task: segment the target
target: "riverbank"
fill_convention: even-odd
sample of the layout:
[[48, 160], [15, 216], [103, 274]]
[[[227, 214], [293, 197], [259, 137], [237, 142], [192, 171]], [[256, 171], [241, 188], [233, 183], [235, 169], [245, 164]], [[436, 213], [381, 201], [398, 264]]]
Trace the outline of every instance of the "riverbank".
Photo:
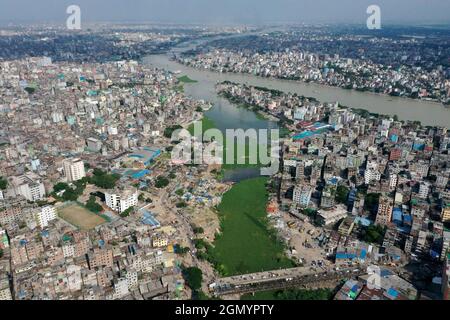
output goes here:
[[373, 113], [392, 116], [397, 115], [400, 120], [420, 121], [424, 126], [437, 126], [450, 128], [450, 108], [446, 108], [441, 104], [427, 101], [388, 96], [369, 92], [362, 92], [323, 85], [308, 83], [304, 83], [297, 81], [266, 78], [245, 74], [227, 74], [204, 70], [200, 70], [186, 66], [171, 60], [166, 55], [146, 56], [145, 62], [157, 67], [172, 70], [179, 70], [200, 82], [196, 85], [194, 85], [185, 92], [197, 98], [209, 100], [211, 98], [215, 85], [219, 82], [227, 81], [277, 90], [294, 93], [307, 97], [311, 97], [323, 102], [337, 102], [350, 108], [363, 109]]

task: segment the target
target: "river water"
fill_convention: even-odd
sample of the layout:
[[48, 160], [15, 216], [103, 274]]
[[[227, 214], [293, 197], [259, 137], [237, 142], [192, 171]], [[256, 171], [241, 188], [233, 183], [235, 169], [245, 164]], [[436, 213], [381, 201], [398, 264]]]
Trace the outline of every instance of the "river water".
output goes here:
[[[218, 129], [232, 128], [273, 128], [277, 125], [272, 122], [258, 119], [253, 112], [232, 105], [224, 99], [217, 96], [214, 86], [217, 82], [226, 81], [256, 86], [260, 86], [287, 92], [295, 93], [308, 97], [313, 97], [322, 102], [338, 102], [342, 105], [355, 108], [361, 108], [374, 113], [396, 115], [402, 120], [409, 120], [420, 121], [423, 125], [440, 126], [450, 128], [450, 109], [439, 103], [411, 99], [357, 91], [322, 85], [286, 80], [266, 78], [246, 74], [220, 73], [188, 67], [169, 59], [169, 55], [150, 55], [143, 58], [143, 62], [151, 66], [172, 71], [180, 71], [180, 75], [186, 75], [199, 82], [191, 84], [185, 84], [185, 92], [192, 97], [212, 102], [214, 106], [206, 115], [217, 123]], [[186, 44], [173, 50], [177, 54], [201, 44], [202, 40]]]
[[[179, 73], [181, 75], [185, 75], [198, 82], [184, 84], [184, 90], [187, 95], [199, 100], [210, 101], [214, 106], [204, 114], [214, 122], [217, 128], [223, 132], [227, 129], [273, 129], [278, 127], [276, 122], [261, 119], [252, 111], [237, 106], [216, 94], [215, 87], [216, 83], [226, 81], [269, 88], [315, 98], [322, 102], [338, 102], [346, 106], [356, 108], [362, 108], [374, 113], [396, 115], [402, 120], [410, 120], [421, 121], [422, 125], [439, 126], [450, 128], [450, 108], [446, 108], [441, 104], [431, 102], [360, 92], [315, 84], [309, 84], [297, 81], [264, 78], [245, 74], [223, 73], [197, 69], [183, 65], [170, 59], [169, 55], [149, 55], [141, 59], [146, 65]], [[259, 176], [259, 170], [254, 168], [233, 169], [225, 172], [224, 180], [237, 182], [244, 179]], [[177, 54], [201, 44], [202, 40], [184, 44], [172, 51]]]

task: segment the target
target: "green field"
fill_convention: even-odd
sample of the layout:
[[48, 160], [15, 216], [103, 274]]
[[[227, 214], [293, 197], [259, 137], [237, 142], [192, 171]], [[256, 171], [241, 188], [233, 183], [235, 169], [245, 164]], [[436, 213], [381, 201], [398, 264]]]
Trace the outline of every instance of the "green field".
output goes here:
[[317, 289], [313, 290], [297, 289], [289, 289], [287, 290], [275, 290], [269, 291], [257, 292], [253, 294], [246, 294], [241, 297], [241, 300], [330, 300], [333, 295], [333, 290], [329, 289]]
[[186, 75], [184, 75], [180, 77], [177, 79], [181, 82], [186, 83], [195, 83], [199, 82], [190, 78]]
[[276, 237], [275, 231], [269, 229], [266, 213], [267, 196], [265, 186], [268, 178], [263, 177], [246, 180], [234, 185], [224, 196], [219, 208], [221, 219], [221, 233], [216, 239], [213, 244], [212, 254], [220, 272], [224, 275], [231, 275], [256, 272], [281, 268], [293, 267], [294, 263], [284, 255], [284, 246]]

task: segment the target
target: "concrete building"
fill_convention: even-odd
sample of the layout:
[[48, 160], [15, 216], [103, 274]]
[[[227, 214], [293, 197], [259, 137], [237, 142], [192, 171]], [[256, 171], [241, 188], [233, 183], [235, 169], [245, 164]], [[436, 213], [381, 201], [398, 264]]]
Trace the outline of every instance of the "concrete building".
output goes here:
[[67, 159], [63, 161], [64, 172], [68, 182], [71, 182], [79, 180], [86, 176], [83, 160], [76, 158], [70, 158], [72, 159]]
[[376, 224], [385, 225], [385, 226], [389, 224], [391, 220], [392, 216], [393, 206], [392, 200], [388, 197], [384, 196], [381, 196], [379, 200], [378, 210], [377, 213], [375, 222]]
[[14, 191], [16, 195], [21, 195], [30, 201], [34, 201], [41, 200], [45, 195], [45, 189], [44, 185], [40, 180], [30, 176], [26, 175], [14, 177], [11, 180]]
[[52, 206], [45, 206], [40, 209], [40, 211], [36, 212], [35, 216], [37, 224], [42, 228], [43, 228], [47, 227], [49, 222], [55, 219], [56, 219], [57, 215], [55, 208]]
[[312, 192], [313, 191], [311, 187], [307, 186], [297, 186], [294, 188], [293, 195], [293, 201], [303, 207], [307, 207], [309, 204], [311, 198]]
[[441, 218], [442, 216], [442, 222], [446, 222], [450, 221], [450, 203], [447, 203], [442, 209]]
[[113, 210], [119, 213], [121, 213], [129, 208], [137, 205], [138, 201], [138, 193], [136, 189], [128, 189], [122, 190], [114, 189], [116, 190], [107, 191], [105, 194], [106, 205]]
[[337, 222], [342, 219], [347, 217], [347, 211], [345, 207], [339, 206], [338, 207], [328, 210], [319, 210], [318, 213], [318, 219], [320, 224], [325, 226], [336, 223]]

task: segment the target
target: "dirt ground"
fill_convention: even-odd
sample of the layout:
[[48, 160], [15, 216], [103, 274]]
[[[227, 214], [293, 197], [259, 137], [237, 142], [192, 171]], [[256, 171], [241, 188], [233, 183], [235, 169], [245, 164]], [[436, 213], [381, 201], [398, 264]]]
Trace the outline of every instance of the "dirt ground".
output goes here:
[[73, 204], [58, 210], [59, 216], [60, 217], [68, 222], [73, 225], [83, 230], [88, 230], [92, 229], [101, 224], [105, 222], [106, 220], [99, 216], [78, 205]]

